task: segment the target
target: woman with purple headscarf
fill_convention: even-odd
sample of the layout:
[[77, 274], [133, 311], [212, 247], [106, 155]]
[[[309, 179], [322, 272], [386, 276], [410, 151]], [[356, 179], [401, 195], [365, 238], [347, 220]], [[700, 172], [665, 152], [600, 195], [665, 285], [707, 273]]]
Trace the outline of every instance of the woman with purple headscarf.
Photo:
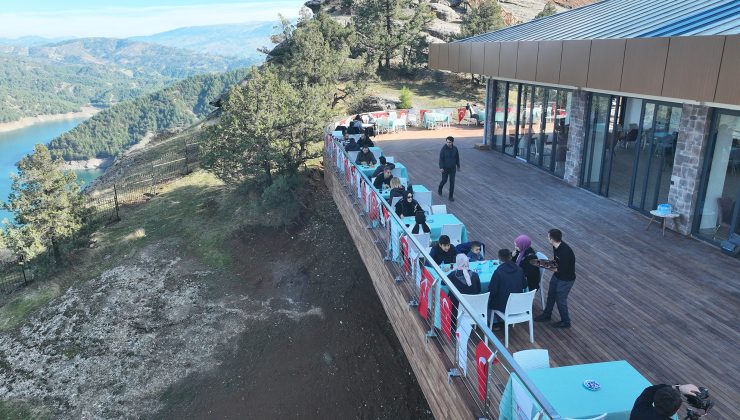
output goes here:
[[534, 290], [539, 288], [540, 278], [540, 273], [539, 268], [531, 264], [529, 260], [537, 259], [536, 252], [531, 246], [531, 239], [526, 235], [520, 235], [514, 240], [515, 251], [511, 259], [520, 267], [521, 267], [526, 277], [529, 290]]

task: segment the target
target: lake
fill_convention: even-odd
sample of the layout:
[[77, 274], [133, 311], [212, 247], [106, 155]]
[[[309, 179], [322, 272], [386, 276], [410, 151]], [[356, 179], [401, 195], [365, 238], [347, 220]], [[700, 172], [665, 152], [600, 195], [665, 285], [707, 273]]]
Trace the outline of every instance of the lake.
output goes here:
[[[59, 135], [70, 130], [88, 118], [85, 117], [54, 121], [42, 122], [23, 128], [6, 132], [0, 132], [0, 201], [6, 201], [11, 187], [10, 173], [17, 173], [15, 165], [24, 156], [33, 151], [35, 145], [39, 143], [47, 143]], [[103, 170], [84, 170], [76, 172], [79, 179], [86, 184], [102, 174]], [[0, 210], [0, 222], [5, 218], [12, 219], [11, 213]]]

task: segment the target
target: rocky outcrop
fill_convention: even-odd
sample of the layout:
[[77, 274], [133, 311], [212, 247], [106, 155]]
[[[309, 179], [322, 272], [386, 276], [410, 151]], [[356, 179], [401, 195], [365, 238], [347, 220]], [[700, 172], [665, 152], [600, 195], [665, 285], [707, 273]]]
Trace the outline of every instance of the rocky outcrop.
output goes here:
[[397, 109], [397, 107], [400, 102], [390, 98], [379, 96], [366, 96], [360, 101], [352, 105], [349, 110], [349, 114], [354, 114], [363, 112], [380, 111]]
[[438, 3], [431, 3], [428, 5], [432, 10], [438, 19], [448, 22], [457, 22], [461, 20], [460, 14], [450, 7], [450, 6]]
[[448, 22], [438, 19], [434, 19], [431, 23], [427, 25], [426, 29], [429, 35], [446, 41], [445, 42], [454, 36], [460, 34], [460, 25], [456, 23]]

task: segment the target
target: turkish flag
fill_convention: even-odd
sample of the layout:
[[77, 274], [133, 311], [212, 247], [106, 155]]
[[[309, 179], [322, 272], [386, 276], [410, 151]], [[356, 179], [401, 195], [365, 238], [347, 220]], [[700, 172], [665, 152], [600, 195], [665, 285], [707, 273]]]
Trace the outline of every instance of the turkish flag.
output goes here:
[[361, 192], [361, 196], [363, 204], [363, 207], [367, 208], [366, 186], [364, 179], [361, 178], [360, 183]]
[[445, 292], [442, 289], [440, 292], [440, 306], [441, 326], [443, 334], [449, 339], [451, 338], [452, 305], [451, 301]]
[[406, 274], [410, 274], [410, 265], [409, 246], [407, 236], [401, 236], [401, 244], [403, 263], [403, 269]]
[[467, 112], [466, 108], [458, 108], [458, 121], [463, 121], [465, 118]]
[[370, 203], [369, 216], [372, 221], [374, 221], [378, 220], [378, 206], [377, 197], [375, 193], [376, 192], [371, 191], [370, 196]]
[[356, 167], [357, 166], [351, 165], [351, 173], [352, 177], [351, 181], [351, 185], [354, 187], [356, 183]]
[[476, 361], [476, 371], [478, 379], [478, 385], [479, 397], [481, 401], [484, 401], [487, 393], [488, 363], [488, 361], [492, 354], [492, 352], [486, 345], [484, 341], [480, 341], [476, 347], [475, 355]]
[[420, 284], [420, 290], [419, 305], [418, 309], [420, 314], [424, 319], [428, 319], [428, 305], [429, 291], [433, 283], [433, 277], [424, 266], [421, 271], [422, 272], [422, 276]]
[[347, 158], [345, 156], [344, 158], [345, 178], [346, 182], [349, 183], [351, 179], [351, 175], [349, 167], [349, 162]]

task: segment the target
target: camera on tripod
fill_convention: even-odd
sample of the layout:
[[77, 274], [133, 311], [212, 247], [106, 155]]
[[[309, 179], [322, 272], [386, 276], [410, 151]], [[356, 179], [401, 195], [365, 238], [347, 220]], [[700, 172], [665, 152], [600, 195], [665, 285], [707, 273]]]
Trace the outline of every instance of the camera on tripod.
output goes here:
[[[695, 395], [687, 395], [686, 398], [688, 404], [694, 408], [687, 408], [687, 413], [684, 420], [697, 420], [707, 414], [713, 405], [713, 401], [709, 397], [709, 390], [704, 387], [699, 387], [699, 393]], [[697, 410], [704, 411], [701, 413]]]

